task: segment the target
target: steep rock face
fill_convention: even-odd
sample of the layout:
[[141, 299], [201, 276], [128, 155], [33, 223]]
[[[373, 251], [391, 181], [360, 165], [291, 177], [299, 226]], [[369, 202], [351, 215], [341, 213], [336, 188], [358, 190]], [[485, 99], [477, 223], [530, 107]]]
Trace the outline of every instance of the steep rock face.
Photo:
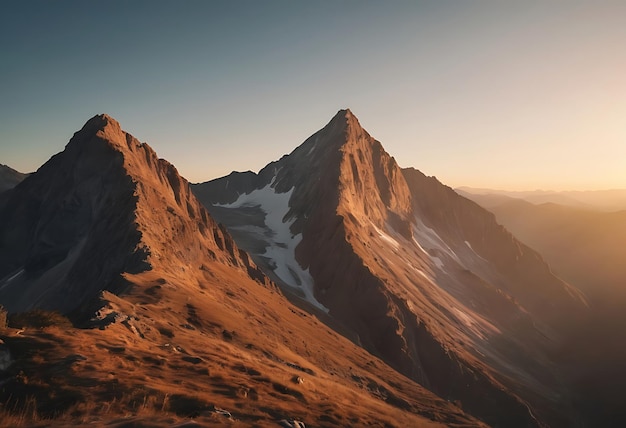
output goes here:
[[[288, 224], [290, 239], [301, 235], [302, 245], [295, 246], [299, 265], [309, 266], [308, 257], [313, 262], [318, 259], [311, 256], [318, 250], [314, 241], [305, 236], [316, 236], [322, 241], [334, 235], [343, 218], [356, 224], [365, 219], [380, 228], [388, 224], [404, 236], [410, 236], [409, 224], [412, 210], [409, 191], [395, 162], [371, 136], [364, 130], [349, 110], [343, 110], [335, 116], [327, 126], [309, 138], [289, 155], [269, 164], [258, 173], [232, 173], [227, 177], [193, 186], [194, 192], [217, 220], [227, 226], [233, 235], [271, 275], [276, 271], [276, 260], [266, 256], [267, 245], [264, 236], [276, 235], [276, 231], [267, 225], [268, 216], [277, 215], [275, 205], [265, 207], [262, 202], [268, 197], [264, 192], [285, 196], [283, 211], [278, 214], [278, 220]], [[299, 277], [294, 281], [292, 277], [299, 266], [289, 266], [288, 275], [273, 277], [277, 282], [288, 285], [297, 291], [303, 281]], [[347, 211], [337, 211], [342, 199], [347, 199]], [[358, 214], [350, 208], [351, 204], [367, 207]], [[375, 169], [373, 174], [359, 172], [363, 165]], [[259, 227], [257, 233], [248, 226]], [[241, 198], [248, 193], [251, 197]]]
[[[435, 177], [428, 177], [417, 170], [408, 167], [402, 170], [413, 195], [414, 208], [426, 225], [446, 237], [446, 242], [455, 247], [469, 246], [481, 257], [491, 262], [488, 269], [481, 269], [481, 275], [499, 288], [513, 297], [539, 319], [545, 321], [548, 325], [564, 327], [561, 322], [570, 323], [585, 298], [580, 291], [551, 274], [550, 268], [537, 252], [520, 242], [506, 229], [496, 222], [495, 216], [468, 199], [459, 195], [452, 189], [442, 184]], [[568, 313], [570, 317], [562, 317]]]
[[[193, 187], [209, 211], [232, 232], [236, 240], [277, 282], [329, 313], [357, 334], [359, 343], [405, 374], [448, 400], [459, 400], [466, 409], [490, 423], [517, 426], [569, 423], [576, 419], [549, 356], [563, 335], [561, 319], [570, 320], [586, 308], [584, 300], [575, 290], [553, 276], [542, 259], [495, 223], [493, 216], [417, 171], [403, 170], [361, 126], [350, 110], [342, 110], [323, 128], [288, 155], [262, 169], [255, 179], [247, 172], [245, 185], [237, 186], [232, 175]], [[267, 221], [275, 214], [267, 200], [267, 191], [284, 199], [278, 220]], [[279, 225], [288, 226], [289, 235], [278, 241], [274, 238]], [[276, 252], [274, 246], [291, 251], [287, 268], [283, 269], [288, 251]]]
[[[7, 193], [0, 220], [0, 300], [10, 312], [22, 311], [37, 307], [70, 312], [105, 289], [117, 291], [126, 285], [123, 275], [139, 273], [157, 265], [163, 271], [179, 271], [199, 264], [208, 256], [234, 266], [240, 266], [263, 281], [263, 276], [231, 239], [208, 215], [191, 193], [187, 183], [171, 164], [158, 158], [152, 149], [121, 130], [118, 122], [105, 115], [93, 117], [72, 139], [63, 152], [53, 157], [17, 188]], [[168, 248], [167, 254], [161, 254], [162, 248]]]
[[1, 193], [14, 187], [26, 178], [28, 174], [24, 174], [17, 171], [13, 169], [8, 166], [0, 164], [0, 193]]

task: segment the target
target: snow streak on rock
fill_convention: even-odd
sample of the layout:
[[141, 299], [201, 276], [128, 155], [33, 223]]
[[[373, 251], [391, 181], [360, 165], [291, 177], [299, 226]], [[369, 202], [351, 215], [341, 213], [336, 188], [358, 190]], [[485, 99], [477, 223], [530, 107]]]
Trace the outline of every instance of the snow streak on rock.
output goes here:
[[253, 227], [249, 231], [263, 240], [267, 245], [264, 253], [259, 255], [270, 260], [273, 267], [273, 272], [286, 284], [302, 292], [307, 301], [326, 312], [329, 311], [314, 296], [314, 281], [310, 274], [308, 269], [303, 269], [295, 258], [295, 250], [302, 239], [302, 234], [293, 235], [290, 228], [297, 218], [285, 219], [289, 209], [289, 201], [295, 187], [284, 193], [277, 193], [274, 188], [275, 177], [267, 186], [239, 196], [237, 200], [230, 204], [215, 204], [215, 206], [226, 208], [259, 207], [265, 214], [264, 222], [265, 228]]

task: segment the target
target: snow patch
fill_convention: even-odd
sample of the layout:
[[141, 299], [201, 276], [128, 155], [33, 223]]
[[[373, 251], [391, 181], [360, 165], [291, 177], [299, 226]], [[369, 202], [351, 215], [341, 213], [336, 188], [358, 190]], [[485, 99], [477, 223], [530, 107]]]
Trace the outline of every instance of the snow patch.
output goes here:
[[484, 338], [482, 332], [477, 327], [477, 322], [473, 319], [466, 313], [457, 308], [453, 308], [454, 314], [457, 319], [476, 334], [480, 337]]
[[315, 140], [311, 148], [308, 152], [307, 155], [307, 157], [310, 156], [317, 147], [317, 143], [319, 138], [319, 136], [316, 136]]
[[232, 226], [229, 228], [233, 230], [245, 232], [253, 236], [264, 237], [266, 234], [266, 229], [259, 226], [251, 225], [235, 225], [237, 226]]
[[443, 269], [444, 265], [443, 261], [438, 257], [432, 256], [430, 256], [431, 260], [434, 262], [438, 269]]
[[380, 238], [381, 238], [395, 249], [399, 249], [400, 245], [400, 243], [395, 239], [391, 236], [380, 229], [373, 223], [371, 223]]
[[460, 264], [462, 264], [456, 254], [444, 241], [437, 233], [436, 231], [428, 227], [422, 222], [420, 218], [416, 218], [416, 224], [413, 228], [414, 242], [424, 253], [430, 256], [427, 250], [437, 249], [448, 255]]
[[[378, 235], [384, 242], [388, 244], [397, 252], [400, 248], [402, 246], [399, 240], [385, 231], [378, 228], [374, 223], [369, 222], [376, 231]], [[453, 257], [457, 256], [446, 246], [433, 229], [428, 228], [422, 225], [426, 230], [428, 234], [422, 234], [429, 239], [422, 240], [422, 242], [426, 241], [432, 244], [438, 240], [441, 242], [441, 245], [433, 244], [429, 248], [435, 247], [440, 249], [444, 246], [452, 253]], [[431, 255], [414, 237], [411, 242], [426, 256], [431, 260], [438, 269], [443, 270], [444, 266], [443, 260], [439, 257]], [[429, 274], [414, 266], [413, 269], [431, 282], [435, 281]], [[403, 260], [408, 262], [409, 261], [403, 258]], [[404, 241], [404, 238], [399, 238], [403, 241]], [[387, 231], [389, 226], [386, 225]]]
[[486, 262], [488, 262], [489, 261], [485, 259], [478, 254], [473, 248], [470, 243], [466, 240], [465, 243], [469, 248], [477, 257]]
[[18, 271], [18, 272], [11, 276], [6, 280], [7, 283], [10, 282], [15, 279], [19, 276], [24, 272], [24, 271], [23, 267], [22, 269]]
[[475, 319], [467, 313], [457, 308], [453, 308], [454, 314], [457, 319], [467, 328], [473, 333], [477, 336], [486, 341], [488, 333], [497, 333], [498, 329], [491, 325], [479, 319]]
[[270, 259], [270, 265], [274, 266], [273, 271], [283, 282], [292, 287], [302, 291], [307, 301], [326, 312], [329, 311], [314, 296], [314, 281], [308, 269], [304, 270], [295, 258], [295, 249], [302, 239], [302, 234], [292, 235], [290, 228], [297, 218], [284, 220], [289, 210], [289, 201], [295, 187], [284, 193], [277, 193], [273, 187], [276, 177], [275, 175], [271, 182], [263, 188], [255, 190], [249, 193], [240, 195], [237, 200], [229, 204], [217, 204], [215, 205], [226, 208], [259, 207], [266, 215], [264, 221], [267, 231], [264, 231], [263, 238], [267, 245], [265, 253], [259, 255]]
[[0, 282], [0, 290], [6, 287], [7, 286], [14, 280], [20, 276], [24, 273], [24, 268], [23, 268], [18, 271]]

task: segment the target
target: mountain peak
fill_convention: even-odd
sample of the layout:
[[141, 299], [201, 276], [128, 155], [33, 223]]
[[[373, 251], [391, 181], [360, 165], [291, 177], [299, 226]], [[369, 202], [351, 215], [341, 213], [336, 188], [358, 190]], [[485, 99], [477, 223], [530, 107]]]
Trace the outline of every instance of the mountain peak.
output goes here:
[[83, 145], [95, 139], [105, 141], [111, 145], [118, 148], [125, 147], [129, 147], [130, 140], [135, 139], [124, 131], [123, 131], [118, 121], [106, 114], [97, 114], [88, 120], [78, 132], [76, 132], [68, 145]]
[[329, 124], [334, 124], [339, 122], [348, 126], [355, 126], [361, 128], [358, 118], [354, 115], [350, 109], [346, 108], [347, 109], [342, 109], [338, 111]]
[[[7, 309], [17, 312], [39, 307], [67, 312], [77, 309], [95, 297], [102, 290], [116, 291], [117, 283], [150, 270], [164, 272], [196, 271], [197, 266], [213, 263], [235, 269], [240, 273], [265, 284], [266, 279], [244, 253], [239, 250], [225, 230], [216, 224], [191, 193], [188, 183], [169, 162], [160, 159], [152, 148], [121, 129], [120, 124], [109, 116], [103, 114], [92, 117], [71, 139], [64, 151], [52, 157], [25, 184], [24, 191], [12, 193], [6, 205], [0, 208], [0, 300]], [[28, 273], [9, 283], [7, 275], [22, 271]], [[7, 237], [7, 227], [14, 231]], [[25, 208], [10, 210], [12, 206]]]
[[81, 131], [87, 131], [96, 132], [100, 130], [103, 130], [109, 126], [114, 128], [121, 129], [120, 124], [113, 118], [107, 114], [101, 113], [103, 114], [98, 114], [89, 119], [81, 129]]
[[343, 112], [343, 113], [347, 121], [352, 121], [358, 123], [359, 123], [359, 120], [358, 119], [350, 109], [345, 109], [340, 111]]
[[[363, 129], [358, 120], [351, 110], [346, 108], [339, 110], [325, 126], [306, 140], [306, 141], [295, 149], [293, 153], [301, 152], [302, 156], [310, 161], [310, 155], [315, 152], [315, 156], [327, 156], [331, 153], [334, 153], [337, 148], [345, 146], [348, 142], [372, 142], [374, 141], [368, 133]], [[317, 149], [322, 148], [322, 150]]]
[[346, 109], [341, 109], [337, 112], [336, 116], [345, 118], [354, 117], [354, 115], [349, 108], [344, 108]]

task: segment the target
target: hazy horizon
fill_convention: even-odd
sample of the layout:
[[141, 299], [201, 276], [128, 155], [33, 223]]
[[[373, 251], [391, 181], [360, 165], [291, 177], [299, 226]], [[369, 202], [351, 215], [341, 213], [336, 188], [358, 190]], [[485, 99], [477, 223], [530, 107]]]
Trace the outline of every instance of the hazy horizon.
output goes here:
[[364, 126], [403, 167], [414, 167], [452, 187], [463, 186], [512, 190], [597, 190], [626, 188], [626, 125], [626, 85], [623, 76], [626, 71], [626, 25], [626, 2], [588, 2], [503, 4], [496, 2], [322, 2], [304, 5], [280, 1], [263, 2], [109, 2], [105, 5], [78, 1], [54, 2], [5, 3], [0, 14], [0, 43], [6, 61], [0, 69], [0, 87], [4, 100], [0, 112], [0, 162], [25, 173], [33, 171], [64, 147], [74, 133], [93, 115], [106, 112], [120, 122], [124, 129], [151, 146], [192, 182], [206, 181], [239, 170], [255, 171], [293, 149], [328, 122], [340, 108], [350, 108]]

